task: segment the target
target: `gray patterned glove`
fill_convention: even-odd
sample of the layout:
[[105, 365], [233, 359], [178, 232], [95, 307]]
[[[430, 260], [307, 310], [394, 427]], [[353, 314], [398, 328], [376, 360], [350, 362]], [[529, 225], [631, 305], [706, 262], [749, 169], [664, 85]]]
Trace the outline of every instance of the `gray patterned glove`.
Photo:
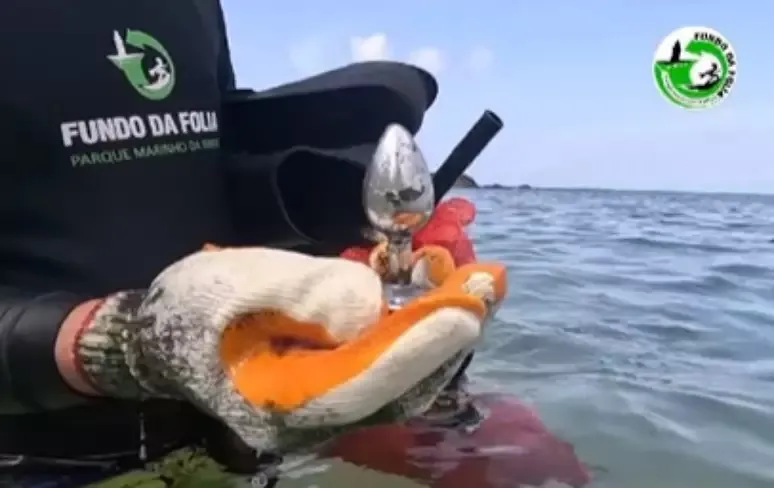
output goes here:
[[357, 426], [405, 419], [426, 411], [457, 370], [465, 355], [478, 341], [493, 298], [502, 299], [505, 271], [493, 265], [459, 271], [446, 290], [442, 287], [400, 310], [385, 316], [381, 278], [367, 266], [342, 259], [316, 258], [290, 252], [258, 248], [200, 251], [172, 265], [157, 277], [147, 291], [119, 293], [107, 299], [77, 342], [86, 373], [106, 395], [123, 398], [167, 397], [185, 399], [230, 427], [246, 444], [260, 451], [283, 452], [303, 450]]
[[142, 340], [151, 335], [149, 328], [153, 325], [152, 321], [141, 319], [137, 312], [147, 297], [147, 290], [131, 290], [117, 293], [107, 297], [94, 313], [90, 322], [84, 326], [76, 341], [76, 350], [82, 369], [94, 387], [102, 394], [109, 397], [137, 400], [148, 398], [181, 398], [173, 387], [162, 375], [163, 366], [154, 363], [154, 358], [145, 354]]

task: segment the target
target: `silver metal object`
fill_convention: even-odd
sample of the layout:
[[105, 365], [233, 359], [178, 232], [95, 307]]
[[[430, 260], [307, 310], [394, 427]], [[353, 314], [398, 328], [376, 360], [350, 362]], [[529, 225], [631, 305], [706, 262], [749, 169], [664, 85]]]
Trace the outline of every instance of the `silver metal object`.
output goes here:
[[385, 236], [387, 247], [387, 286], [388, 302], [391, 308], [399, 308], [407, 301], [425, 291], [411, 284], [412, 260], [412, 236], [428, 222], [435, 208], [435, 198], [432, 176], [425, 160], [411, 133], [400, 125], [393, 124], [387, 127], [380, 140], [365, 178], [363, 190], [363, 202], [366, 213], [373, 227]]

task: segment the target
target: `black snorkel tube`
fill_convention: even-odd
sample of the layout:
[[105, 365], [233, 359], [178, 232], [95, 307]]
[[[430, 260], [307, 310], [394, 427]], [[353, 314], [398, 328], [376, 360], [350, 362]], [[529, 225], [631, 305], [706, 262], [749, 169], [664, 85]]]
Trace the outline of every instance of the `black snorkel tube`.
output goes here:
[[436, 171], [433, 179], [436, 202], [437, 205], [459, 179], [494, 138], [503, 127], [503, 121], [493, 112], [487, 109], [478, 120], [454, 148], [449, 155]]

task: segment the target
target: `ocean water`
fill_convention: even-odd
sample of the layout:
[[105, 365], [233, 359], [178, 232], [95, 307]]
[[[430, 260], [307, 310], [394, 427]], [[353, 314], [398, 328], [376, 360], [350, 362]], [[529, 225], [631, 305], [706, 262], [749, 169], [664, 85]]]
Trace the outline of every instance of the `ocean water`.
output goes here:
[[[756, 196], [549, 190], [526, 191], [478, 190], [461, 193], [477, 203], [479, 214], [472, 231], [481, 258], [508, 263], [511, 293], [489, 330], [472, 369], [476, 390], [510, 392], [534, 406], [553, 432], [574, 444], [580, 457], [594, 469], [595, 488], [774, 488], [774, 197]], [[324, 488], [339, 486], [419, 486], [391, 477], [340, 465], [334, 468], [283, 482], [279, 487]]]

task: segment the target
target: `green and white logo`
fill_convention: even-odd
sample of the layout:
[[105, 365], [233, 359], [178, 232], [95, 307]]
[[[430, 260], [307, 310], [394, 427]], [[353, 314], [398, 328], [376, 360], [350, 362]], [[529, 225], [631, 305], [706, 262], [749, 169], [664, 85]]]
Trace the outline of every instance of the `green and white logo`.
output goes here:
[[[127, 80], [138, 93], [149, 100], [162, 100], [169, 96], [175, 86], [175, 69], [170, 55], [161, 43], [148, 34], [137, 30], [127, 30], [124, 38], [115, 30], [113, 37], [116, 53], [106, 57], [123, 72]], [[128, 51], [127, 47], [132, 48], [133, 53]], [[151, 59], [146, 60], [146, 55]]]
[[727, 97], [734, 85], [737, 74], [737, 59], [733, 48], [728, 40], [714, 29], [703, 27], [683, 27], [672, 32], [661, 42], [656, 51], [653, 63], [653, 73], [658, 90], [667, 100], [678, 106], [688, 109], [703, 109], [716, 105]]

